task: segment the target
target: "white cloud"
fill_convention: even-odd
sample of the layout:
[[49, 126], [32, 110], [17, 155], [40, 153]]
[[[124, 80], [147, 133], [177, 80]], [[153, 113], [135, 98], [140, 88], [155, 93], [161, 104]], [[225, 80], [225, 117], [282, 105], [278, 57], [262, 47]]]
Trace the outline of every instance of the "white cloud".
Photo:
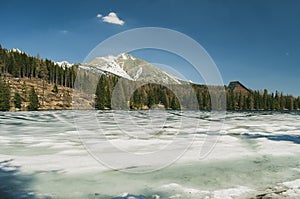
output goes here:
[[111, 12], [106, 16], [102, 17], [102, 15], [100, 14], [97, 15], [97, 18], [102, 18], [102, 21], [106, 23], [116, 24], [117, 25], [121, 25], [121, 26], [125, 24], [125, 22], [118, 17], [116, 13], [112, 12]]

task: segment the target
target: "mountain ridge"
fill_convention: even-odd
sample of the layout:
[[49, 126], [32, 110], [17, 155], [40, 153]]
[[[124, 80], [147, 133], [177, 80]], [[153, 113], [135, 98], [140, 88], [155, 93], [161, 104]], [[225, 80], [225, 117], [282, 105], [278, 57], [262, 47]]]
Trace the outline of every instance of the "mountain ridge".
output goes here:
[[127, 53], [122, 53], [116, 56], [110, 55], [103, 57], [96, 57], [88, 63], [79, 64], [81, 68], [95, 72], [108, 72], [123, 78], [134, 81], [139, 81], [151, 83], [174, 84], [182, 84], [184, 81], [167, 73], [167, 72], [160, 69], [154, 65], [144, 60], [135, 57]]
[[[178, 109], [180, 107], [172, 89], [183, 89], [185, 99], [190, 93], [185, 88], [192, 88], [197, 98], [200, 110], [211, 110], [211, 102], [209, 90], [207, 89], [213, 86], [196, 84], [182, 81], [177, 78], [173, 77], [166, 72], [143, 60], [124, 53], [117, 56], [111, 56], [96, 58], [91, 63], [77, 64], [67, 67], [68, 63], [59, 64], [50, 60], [31, 56], [19, 50], [10, 50], [4, 49], [0, 44], [0, 106], [0, 110], [20, 110], [16, 104], [21, 104], [21, 110], [28, 110], [28, 105], [30, 102], [30, 93], [34, 89], [40, 103], [39, 110], [49, 110], [58, 109], [63, 110], [72, 108], [74, 96], [78, 94], [77, 98], [82, 109], [108, 109], [112, 108], [110, 102], [114, 87], [120, 79], [125, 79], [124, 85], [119, 94], [122, 96], [122, 91], [126, 91], [129, 87], [128, 85], [135, 81], [140, 87], [136, 88], [131, 99], [124, 104], [131, 109], [149, 109], [155, 107], [163, 107], [158, 105], [162, 105], [167, 109]], [[265, 88], [263, 91], [247, 89], [245, 90], [242, 85], [235, 83], [234, 87], [221, 85], [219, 88], [226, 91], [227, 109], [230, 110], [300, 110], [300, 97], [295, 97], [291, 95], [285, 95], [278, 91], [270, 93]], [[78, 82], [90, 87], [92, 81], [98, 81], [97, 88], [93, 88], [90, 93], [86, 93], [74, 92], [76, 89], [75, 81], [82, 68], [83, 75], [89, 74], [89, 70], [96, 74], [94, 77], [84, 76], [83, 82]], [[96, 99], [104, 99], [104, 101], [100, 100], [96, 107]], [[100, 82], [98, 74], [105, 74], [100, 77]], [[6, 104], [4, 108], [1, 108], [2, 104]], [[120, 106], [117, 103], [117, 107], [126, 107]], [[17, 99], [21, 103], [16, 103]]]

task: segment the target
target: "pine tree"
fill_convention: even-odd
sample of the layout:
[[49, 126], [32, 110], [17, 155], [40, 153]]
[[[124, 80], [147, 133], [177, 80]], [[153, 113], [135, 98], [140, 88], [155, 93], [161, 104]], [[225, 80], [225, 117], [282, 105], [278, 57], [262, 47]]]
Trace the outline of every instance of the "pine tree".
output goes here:
[[299, 106], [298, 107], [299, 102], [298, 98], [299, 99], [299, 97], [297, 98], [295, 98], [294, 103], [294, 109], [297, 110], [298, 110]]
[[268, 93], [267, 89], [264, 89], [263, 96], [263, 104], [262, 109], [264, 110], [268, 109]]
[[243, 97], [243, 103], [242, 110], [247, 110], [247, 98], [245, 94]]
[[167, 97], [167, 93], [166, 89], [164, 89], [161, 94], [161, 102], [164, 106], [166, 110], [167, 109], [169, 108], [169, 101]]
[[280, 92], [276, 91], [275, 96], [275, 109], [277, 110], [281, 110], [280, 101], [279, 93]]
[[10, 107], [10, 88], [8, 84], [2, 79], [0, 79], [0, 111], [9, 111]]
[[39, 107], [39, 102], [38, 97], [35, 91], [34, 86], [33, 88], [32, 86], [31, 91], [29, 95], [29, 101], [28, 110], [31, 111], [37, 111]]
[[180, 104], [176, 96], [174, 96], [171, 101], [170, 108], [174, 110], [180, 110], [181, 106], [180, 108]]
[[54, 86], [52, 90], [52, 92], [57, 93], [58, 93], [58, 88], [56, 84], [54, 84]]
[[274, 92], [273, 94], [272, 92], [271, 96], [270, 100], [271, 98], [270, 106], [271, 108], [269, 109], [274, 110], [275, 110], [276, 104], [275, 103]]
[[282, 92], [281, 92], [279, 100], [280, 102], [280, 106], [281, 110], [285, 109], [286, 107], [286, 99]]
[[150, 109], [155, 103], [155, 97], [154, 99], [153, 93], [149, 93], [151, 94], [148, 94], [148, 100], [147, 105]]
[[240, 92], [238, 96], [238, 106], [239, 110], [242, 110], [244, 105], [243, 102], [244, 104], [243, 96], [244, 95]]
[[254, 98], [252, 93], [249, 93], [248, 95], [247, 102], [248, 106], [248, 110], [254, 110]]
[[142, 92], [140, 88], [136, 89], [131, 98], [133, 99], [130, 99], [130, 108], [133, 109], [141, 109], [142, 105], [143, 105], [142, 102], [142, 98], [141, 94]]
[[17, 92], [16, 91], [14, 98], [14, 104], [16, 109], [21, 109], [22, 101], [22, 99], [19, 93]]
[[235, 110], [235, 100], [234, 93], [233, 92], [229, 92], [229, 97], [228, 102], [229, 106], [228, 109], [231, 110]]
[[97, 109], [104, 110], [106, 107], [107, 103], [107, 99], [108, 95], [107, 96], [107, 91], [106, 86], [107, 88], [105, 77], [106, 76], [102, 75], [99, 80], [99, 84], [98, 82], [96, 90], [95, 96], [96, 94], [95, 101], [95, 108]]
[[287, 96], [287, 109], [290, 110], [294, 110], [294, 97], [292, 96]]

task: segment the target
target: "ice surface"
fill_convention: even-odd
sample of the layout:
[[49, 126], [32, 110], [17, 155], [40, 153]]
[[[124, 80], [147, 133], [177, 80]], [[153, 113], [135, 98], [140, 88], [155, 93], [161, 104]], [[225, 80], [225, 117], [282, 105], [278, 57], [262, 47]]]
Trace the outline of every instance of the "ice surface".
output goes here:
[[[30, 183], [25, 183], [29, 187], [20, 187], [14, 184], [10, 188], [6, 186], [0, 186], [0, 194], [3, 190], [12, 195], [34, 195], [38, 198], [48, 197], [59, 198], [112, 198], [124, 193], [134, 196], [144, 196], [148, 198], [223, 198], [249, 198], [262, 193], [268, 192], [269, 188], [276, 190], [284, 190], [279, 196], [293, 199], [299, 197], [300, 175], [300, 146], [297, 141], [286, 139], [286, 135], [297, 139], [300, 133], [299, 113], [249, 112], [228, 113], [222, 131], [213, 133], [211, 126], [211, 114], [207, 112], [152, 111], [131, 112], [93, 111], [81, 111], [67, 112], [60, 112], [9, 112], [0, 114], [1, 125], [0, 140], [0, 185], [6, 182], [24, 182], [23, 178], [14, 179], [24, 175], [31, 178]], [[201, 151], [211, 148], [205, 156], [201, 156]], [[123, 171], [113, 170], [115, 165]], [[105, 162], [106, 158], [112, 162]], [[151, 172], [136, 174], [145, 171]], [[142, 161], [137, 161], [137, 156]], [[113, 165], [108, 163], [117, 163]]]
[[294, 189], [300, 189], [300, 179], [297, 179], [297, 180], [281, 183], [284, 185], [289, 188]]
[[246, 187], [240, 186], [241, 187], [227, 189], [214, 191], [213, 194], [213, 198], [218, 199], [231, 199], [239, 197], [239, 198], [243, 196], [245, 194], [250, 193], [248, 192], [253, 192], [253, 190]]

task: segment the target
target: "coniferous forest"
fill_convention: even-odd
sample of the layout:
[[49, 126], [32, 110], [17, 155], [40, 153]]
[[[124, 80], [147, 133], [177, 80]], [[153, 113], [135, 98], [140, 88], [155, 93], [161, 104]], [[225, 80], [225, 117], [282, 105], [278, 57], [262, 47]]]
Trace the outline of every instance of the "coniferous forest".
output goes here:
[[21, 78], [25, 77], [30, 78], [39, 78], [44, 80], [50, 83], [63, 86], [72, 88], [74, 86], [74, 82], [76, 77], [76, 64], [69, 68], [67, 67], [62, 67], [56, 64], [52, 61], [47, 59], [41, 59], [38, 54], [36, 57], [30, 56], [23, 52], [9, 50], [5, 49], [0, 45], [0, 74], [3, 78], [7, 75], [17, 78]]
[[37, 97], [36, 98], [35, 88], [29, 89], [28, 93], [17, 93], [19, 92], [12, 93], [11, 88], [10, 90], [9, 80], [13, 78], [18, 79], [27, 78], [31, 80], [38, 80], [42, 81], [43, 87], [43, 91], [45, 89], [44, 85], [48, 84], [53, 85], [54, 89], [58, 85], [70, 88], [73, 88], [76, 76], [76, 70], [77, 66], [75, 64], [71, 67], [62, 67], [47, 59], [41, 59], [39, 55], [35, 56], [31, 56], [23, 52], [15, 50], [10, 50], [4, 49], [0, 44], [0, 110], [5, 111], [10, 110], [10, 102], [13, 102], [16, 109], [20, 109], [21, 105], [24, 101], [28, 102], [27, 110], [38, 110], [41, 103]]
[[[207, 86], [188, 83], [188, 85], [163, 85], [150, 83], [137, 85], [129, 100], [126, 96], [127, 90], [133, 82], [129, 80], [124, 80], [123, 79], [111, 74], [101, 75], [96, 89], [94, 105], [95, 109], [131, 109], [136, 110], [154, 108], [158, 108], [175, 110], [182, 109], [193, 109], [196, 107], [201, 110], [212, 110], [209, 90]], [[52, 86], [52, 93], [58, 93], [57, 85], [70, 88], [74, 88], [77, 73], [78, 69], [78, 65], [73, 65], [70, 67], [63, 67], [50, 60], [40, 58], [39, 55], [35, 56], [31, 56], [23, 52], [8, 50], [0, 46], [0, 111], [9, 111], [12, 103], [18, 110], [25, 99], [28, 103], [27, 110], [39, 110], [40, 102], [34, 87], [32, 87], [27, 95], [23, 96], [17, 92], [12, 92], [9, 83], [9, 78], [18, 78], [39, 79]], [[247, 92], [238, 92], [232, 91], [225, 85], [226, 95], [227, 110], [296, 110], [300, 109], [300, 98], [290, 95], [286, 95], [281, 92], [277, 91], [273, 93], [267, 90], [259, 91], [248, 90]], [[181, 94], [180, 100], [174, 92], [174, 90]], [[197, 107], [192, 97], [196, 95]], [[89, 81], [88, 73], [85, 77], [85, 82]], [[113, 95], [117, 96], [112, 102]], [[117, 92], [114, 88], [118, 85]], [[187, 88], [192, 88], [192, 91]]]
[[[211, 99], [209, 90], [207, 86], [194, 84], [186, 85], [169, 85], [168, 87], [158, 84], [146, 84], [137, 88], [130, 98], [130, 100], [127, 105], [132, 109], [141, 109], [156, 108], [159, 103], [166, 109], [171, 109], [175, 110], [182, 109], [194, 109], [193, 95], [196, 95], [197, 107], [201, 110], [211, 110]], [[300, 107], [300, 97], [295, 97], [291, 95], [285, 95], [281, 92], [269, 93], [267, 89], [260, 91], [255, 91], [249, 90], [249, 92], [233, 92], [225, 86], [226, 94], [226, 103], [227, 110], [298, 110]], [[95, 107], [98, 109], [111, 109], [112, 102], [111, 101], [115, 86], [118, 82], [118, 78], [110, 76], [101, 76], [96, 90]], [[118, 89], [119, 92], [118, 97], [121, 101], [126, 101], [122, 93], [126, 93], [126, 89], [130, 83], [129, 80], [122, 83], [121, 89]], [[173, 91], [179, 90], [180, 95], [184, 98], [181, 102]], [[211, 91], [217, 91], [222, 88], [214, 87]], [[189, 87], [193, 87], [193, 93], [190, 92]], [[118, 106], [114, 106], [113, 109], [118, 108]]]

